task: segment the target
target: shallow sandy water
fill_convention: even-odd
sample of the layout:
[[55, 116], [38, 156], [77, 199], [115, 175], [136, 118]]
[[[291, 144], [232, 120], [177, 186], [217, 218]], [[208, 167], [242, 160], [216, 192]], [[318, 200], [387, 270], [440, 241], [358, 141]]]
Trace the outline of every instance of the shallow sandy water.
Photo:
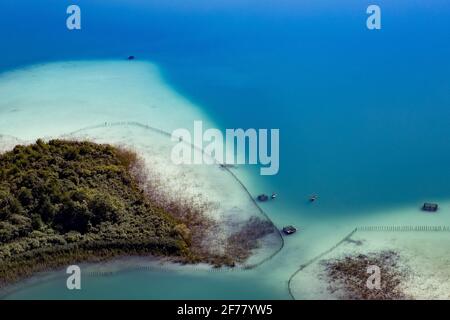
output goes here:
[[[156, 66], [148, 62], [108, 61], [81, 61], [55, 63], [33, 66], [4, 74], [0, 78], [0, 127], [1, 141], [5, 150], [19, 141], [32, 141], [41, 137], [59, 137], [75, 131], [71, 136], [84, 136], [101, 141], [132, 145], [160, 164], [164, 175], [177, 174], [175, 169], [167, 167], [164, 158], [157, 158], [162, 154], [167, 155], [167, 144], [158, 145], [159, 150], [148, 148], [161, 140], [132, 126], [109, 127], [107, 123], [126, 122], [138, 122], [169, 131], [179, 127], [191, 127], [194, 120], [203, 120], [207, 125], [214, 126], [213, 121], [199, 108], [170, 88], [162, 78]], [[261, 205], [278, 227], [293, 223], [301, 229], [296, 235], [286, 238], [283, 250], [273, 259], [251, 271], [215, 274], [205, 271], [194, 271], [188, 268], [172, 273], [165, 273], [166, 278], [151, 270], [106, 278], [92, 278], [92, 285], [84, 297], [117, 297], [101, 286], [107, 284], [135, 297], [176, 297], [169, 290], [165, 291], [160, 288], [141, 290], [127, 287], [128, 275], [136, 283], [148, 279], [158, 282], [160, 286], [176, 283], [183, 287], [183, 281], [200, 283], [198, 291], [181, 293], [178, 297], [184, 298], [183, 294], [189, 294], [194, 298], [229, 296], [239, 298], [239, 293], [229, 294], [232, 288], [248, 293], [242, 297], [289, 298], [287, 283], [289, 278], [299, 267], [332, 247], [358, 226], [429, 225], [450, 225], [450, 206], [446, 199], [425, 199], [441, 203], [441, 208], [436, 215], [427, 215], [419, 210], [420, 203], [358, 215], [332, 215], [316, 217], [306, 212], [296, 212], [295, 208], [277, 204], [267, 203]], [[237, 202], [244, 208], [251, 204], [239, 200], [241, 196], [220, 170], [212, 174], [222, 183], [211, 185], [209, 179], [201, 180], [200, 176], [210, 175], [209, 168], [189, 168], [189, 178], [198, 182], [185, 190], [193, 193], [200, 192], [214, 198], [223, 205], [223, 211], [230, 212]], [[45, 278], [30, 290], [25, 286], [16, 297], [27, 298], [40, 294], [48, 297], [60, 295], [70, 299], [62, 283], [49, 281]], [[304, 291], [303, 273], [292, 279], [291, 287], [297, 299], [322, 297], [333, 298], [326, 293], [314, 289], [321, 288], [319, 283], [313, 283], [316, 275], [310, 274], [307, 282], [310, 290]], [[254, 178], [248, 170], [240, 168], [234, 171], [253, 195], [270, 190], [269, 186]], [[184, 188], [177, 180], [172, 179], [167, 186], [171, 188]], [[438, 248], [429, 247], [437, 255], [431, 255], [427, 263], [440, 256]], [[99, 125], [96, 129], [79, 130], [86, 127]], [[340, 250], [354, 250], [344, 245]], [[244, 288], [259, 288], [252, 291], [245, 291]], [[117, 268], [117, 264], [112, 263], [108, 268]], [[58, 271], [55, 277], [65, 277]], [[215, 281], [221, 281], [222, 285], [215, 286]], [[435, 265], [441, 265], [440, 259]], [[229, 279], [230, 285], [224, 285]], [[214, 213], [220, 215], [220, 210]]]

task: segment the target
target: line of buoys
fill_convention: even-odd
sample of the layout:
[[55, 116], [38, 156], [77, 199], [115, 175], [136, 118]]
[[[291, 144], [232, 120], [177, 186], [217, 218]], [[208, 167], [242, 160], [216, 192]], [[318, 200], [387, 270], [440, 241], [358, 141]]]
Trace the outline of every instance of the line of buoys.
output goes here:
[[381, 232], [446, 232], [450, 231], [450, 226], [361, 226], [357, 228], [358, 231]]

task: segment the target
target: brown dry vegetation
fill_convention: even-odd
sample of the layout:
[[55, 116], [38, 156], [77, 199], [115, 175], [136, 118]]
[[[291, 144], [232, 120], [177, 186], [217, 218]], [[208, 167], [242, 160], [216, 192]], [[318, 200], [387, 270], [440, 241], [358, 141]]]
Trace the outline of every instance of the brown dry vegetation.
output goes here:
[[244, 262], [250, 255], [253, 249], [258, 248], [258, 240], [274, 232], [274, 227], [271, 222], [255, 217], [251, 217], [241, 228], [240, 230], [232, 234], [227, 240], [226, 251], [226, 255], [231, 257], [238, 262]]
[[208, 213], [215, 205], [199, 197], [190, 198], [182, 195], [172, 195], [168, 197], [162, 187], [162, 177], [145, 165], [135, 152], [122, 148], [88, 142], [53, 140], [47, 143], [39, 139], [36, 144], [25, 146], [16, 146], [14, 150], [0, 155], [0, 287], [4, 285], [37, 272], [79, 262], [104, 260], [123, 255], [143, 255], [148, 254], [172, 257], [177, 261], [187, 263], [206, 262], [216, 266], [234, 266], [236, 262], [243, 262], [258, 245], [258, 239], [273, 231], [273, 224], [253, 217], [228, 239], [223, 251], [211, 249], [207, 240], [220, 230], [218, 222], [208, 217]]
[[[364, 300], [392, 300], [409, 299], [402, 291], [401, 285], [406, 276], [406, 272], [398, 266], [399, 254], [393, 251], [381, 251], [383, 252], [371, 253], [366, 255], [362, 254], [347, 256], [341, 259], [323, 261], [322, 264], [325, 268], [326, 276], [329, 281], [329, 291], [332, 293], [338, 293], [340, 299]], [[366, 283], [370, 275], [367, 272], [367, 268], [374, 265], [379, 267], [381, 271], [381, 289], [369, 289]]]
[[177, 230], [184, 235], [183, 239], [187, 241], [193, 254], [185, 261], [193, 263], [198, 262], [207, 262], [217, 267], [224, 265], [229, 266], [235, 266], [236, 263], [242, 263], [250, 256], [251, 252], [259, 246], [258, 240], [275, 231], [272, 222], [255, 217], [252, 217], [239, 228], [239, 230], [230, 235], [225, 241], [222, 250], [211, 245], [208, 241], [211, 237], [221, 232], [221, 227], [218, 221], [214, 220], [208, 216], [208, 212], [214, 208], [215, 204], [205, 199], [200, 195], [188, 197], [185, 195], [172, 195], [168, 197], [161, 181], [162, 177], [150, 168], [146, 168], [144, 159], [136, 158], [131, 171], [134, 177], [139, 183], [148, 198], [164, 210], [171, 213], [181, 224], [177, 226]]

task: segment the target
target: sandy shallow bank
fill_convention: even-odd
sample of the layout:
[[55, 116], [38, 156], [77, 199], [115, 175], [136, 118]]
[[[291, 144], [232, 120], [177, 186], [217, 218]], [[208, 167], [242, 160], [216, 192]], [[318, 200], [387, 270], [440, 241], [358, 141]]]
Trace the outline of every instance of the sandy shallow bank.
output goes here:
[[[177, 172], [168, 167], [164, 159], [157, 156], [164, 154], [166, 146], [161, 146], [160, 153], [154, 154], [149, 146], [151, 138], [147, 141], [144, 137], [151, 134], [146, 133], [141, 136], [134, 127], [112, 128], [107, 127], [80, 131], [72, 135], [66, 134], [85, 127], [121, 121], [138, 121], [170, 131], [174, 128], [191, 126], [194, 120], [212, 123], [201, 110], [168, 86], [162, 78], [156, 66], [150, 63], [135, 61], [131, 64], [123, 61], [80, 61], [55, 63], [33, 66], [1, 75], [0, 80], [0, 132], [6, 149], [10, 149], [17, 141], [33, 141], [40, 137], [83, 137], [106, 142], [106, 138], [120, 144], [136, 145], [152, 161], [161, 163], [161, 172], [169, 175]], [[246, 274], [249, 285], [265, 281], [272, 286], [287, 291], [287, 279], [298, 267], [329, 248], [358, 226], [399, 225], [450, 225], [450, 204], [443, 199], [423, 199], [423, 201], [436, 201], [442, 206], [437, 215], [425, 215], [419, 209], [421, 201], [406, 207], [380, 209], [376, 212], [369, 212], [350, 217], [330, 216], [317, 220], [308, 212], [296, 212], [296, 208], [284, 208], [282, 199], [276, 203], [263, 204], [277, 221], [280, 226], [293, 223], [301, 228], [300, 232], [286, 240], [286, 245], [278, 257], [255, 271], [255, 283], [250, 273]], [[239, 195], [235, 200], [235, 184], [225, 184], [230, 193], [227, 197], [220, 187], [211, 186], [209, 178], [204, 181], [201, 177], [208, 176], [208, 169], [192, 168], [186, 181], [192, 178], [197, 182], [182, 191], [196, 195], [204, 189], [219, 201], [226, 200], [226, 205], [214, 211], [214, 218], [220, 218], [223, 212], [235, 217], [232, 203], [241, 203]], [[313, 272], [305, 279], [303, 272], [293, 279], [292, 288], [297, 299], [321, 297], [336, 298], [321, 290], [322, 281], [316, 281], [317, 275]], [[166, 181], [166, 187], [182, 189], [187, 184], [171, 179]], [[270, 252], [260, 252], [251, 257], [248, 263], [252, 264], [262, 260]], [[114, 263], [102, 265], [100, 270], [115, 269]], [[267, 186], [253, 185], [251, 190], [265, 191]], [[220, 180], [222, 176], [219, 171], [210, 176]], [[246, 185], [256, 184], [251, 177], [247, 177]], [[227, 231], [223, 231], [218, 238], [217, 246]], [[236, 173], [241, 177], [246, 171], [237, 169]], [[353, 245], [349, 243], [347, 247], [349, 253], [353, 252]], [[275, 245], [267, 238], [267, 248]], [[439, 259], [439, 255], [434, 255], [429, 260]], [[247, 200], [241, 204], [243, 208], [247, 206]], [[159, 138], [150, 143], [157, 145]], [[372, 250], [382, 249], [381, 245]], [[306, 268], [306, 272], [315, 268]], [[278, 210], [271, 210], [277, 205]], [[311, 288], [306, 291], [301, 288]], [[334, 257], [330, 255], [323, 258]]]
[[[217, 227], [207, 240], [209, 249], [215, 253], [224, 252], [229, 237], [243, 228], [252, 217], [268, 221], [268, 217], [263, 213], [253, 198], [230, 171], [240, 169], [225, 169], [218, 165], [175, 165], [170, 159], [171, 151], [174, 144], [167, 136], [149, 127], [142, 126], [138, 123], [119, 123], [117, 124], [108, 124], [92, 129], [80, 130], [75, 133], [61, 136], [64, 138], [88, 140], [98, 143], [109, 143], [136, 151], [143, 159], [148, 172], [149, 181], [155, 184], [152, 192], [160, 193], [161, 197], [176, 202], [188, 202], [209, 203], [207, 216], [217, 222]], [[241, 267], [249, 267], [269, 257], [280, 248], [281, 244], [280, 234], [275, 231], [259, 240], [259, 247]], [[193, 148], [193, 152], [201, 152]]]
[[13, 136], [22, 139], [29, 140], [60, 135], [84, 127], [101, 123], [127, 120], [144, 122], [169, 131], [182, 127], [191, 127], [195, 120], [201, 120], [206, 124], [213, 125], [208, 116], [198, 107], [172, 89], [163, 78], [157, 66], [147, 61], [132, 61], [106, 60], [94, 61], [68, 61], [34, 65], [0, 74], [0, 134]]
[[[450, 226], [440, 225], [442, 226], [419, 226], [401, 227], [385, 226], [383, 230], [381, 226], [379, 231], [357, 231], [331, 252], [306, 267], [296, 274], [292, 281], [290, 288], [294, 297], [304, 299], [341, 299], [348, 294], [344, 286], [334, 283], [329, 275], [325, 264], [338, 261], [343, 262], [347, 257], [351, 258], [384, 254], [390, 252], [398, 257], [395, 268], [390, 270], [401, 274], [401, 281], [398, 288], [402, 295], [408, 299], [450, 299], [450, 245]], [[387, 264], [379, 266], [381, 270], [381, 281], [383, 281], [383, 270], [388, 272], [392, 266]], [[366, 278], [356, 286], [361, 286], [361, 292], [365, 290]], [[370, 274], [366, 274], [368, 279]]]
[[[39, 138], [49, 139], [57, 138], [89, 140], [100, 143], [109, 143], [126, 147], [135, 151], [143, 158], [150, 170], [151, 178], [158, 182], [160, 192], [166, 196], [185, 201], [205, 201], [212, 204], [208, 214], [221, 227], [208, 239], [211, 251], [224, 251], [227, 237], [241, 228], [249, 218], [256, 217], [267, 220], [251, 197], [228, 171], [216, 166], [199, 165], [193, 166], [176, 166], [170, 162], [170, 152], [173, 145], [168, 137], [160, 133], [142, 127], [129, 125], [107, 125], [113, 123], [122, 122], [148, 124], [169, 131], [181, 127], [191, 127], [194, 120], [202, 120], [207, 125], [212, 123], [200, 109], [178, 94], [166, 84], [156, 66], [148, 62], [100, 61], [75, 61], [32, 66], [3, 74], [0, 78], [0, 152], [11, 150], [15, 145], [32, 143]], [[252, 266], [267, 258], [280, 248], [279, 234], [275, 232], [259, 241], [259, 247], [241, 267]], [[122, 263], [106, 264], [113, 269], [125, 265]], [[165, 261], [164, 269], [170, 266], [170, 261]], [[94, 129], [99, 124], [107, 124]], [[200, 270], [206, 266], [199, 265]], [[92, 129], [79, 130], [88, 127]]]

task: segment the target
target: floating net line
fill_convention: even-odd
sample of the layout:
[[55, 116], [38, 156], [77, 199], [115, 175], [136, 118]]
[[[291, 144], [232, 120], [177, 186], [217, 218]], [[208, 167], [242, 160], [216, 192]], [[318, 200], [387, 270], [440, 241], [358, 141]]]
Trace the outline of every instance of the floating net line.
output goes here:
[[332, 247], [316, 256], [305, 263], [299, 266], [299, 268], [290, 276], [288, 280], [288, 284], [287, 284], [290, 297], [294, 300], [296, 300], [291, 288], [291, 284], [296, 275], [306, 268], [310, 265], [322, 258], [333, 251], [337, 248], [343, 243], [350, 239], [357, 231], [357, 228], [353, 230], [341, 240], [338, 242], [333, 246]]
[[[221, 163], [214, 159], [215, 164], [228, 173], [241, 187], [262, 216], [271, 224], [280, 241], [280, 244], [274, 252], [260, 261], [252, 264], [246, 264], [230, 268], [231, 267], [223, 268], [211, 268], [207, 269], [203, 268], [190, 268], [193, 270], [215, 272], [225, 272], [234, 271], [251, 270], [261, 265], [275, 257], [284, 247], [284, 238], [280, 230], [276, 226], [270, 217], [259, 205], [246, 186], [229, 167]], [[89, 126], [76, 130], [62, 136], [73, 136], [89, 130], [99, 129], [107, 127], [128, 126], [133, 126], [152, 131], [168, 137], [172, 137], [172, 134], [164, 130], [145, 124], [135, 121], [122, 121], [118, 122], [106, 122], [102, 124]], [[135, 267], [126, 268], [116, 272], [135, 270], [137, 271], [158, 270], [164, 269], [151, 266], [139, 266]], [[194, 144], [182, 141], [191, 147], [205, 154], [203, 150]], [[112, 275], [109, 271], [105, 275]], [[92, 275], [99, 274], [92, 271]]]

